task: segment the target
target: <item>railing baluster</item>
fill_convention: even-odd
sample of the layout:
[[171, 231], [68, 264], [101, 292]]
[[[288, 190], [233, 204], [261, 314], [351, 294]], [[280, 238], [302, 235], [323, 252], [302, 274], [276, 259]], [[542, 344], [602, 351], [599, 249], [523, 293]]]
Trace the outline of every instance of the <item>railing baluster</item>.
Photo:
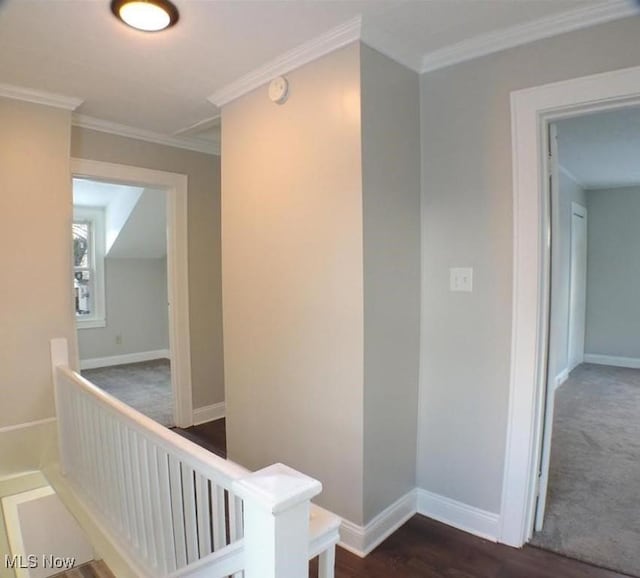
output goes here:
[[156, 549], [152, 507], [151, 502], [151, 488], [149, 476], [146, 439], [140, 435], [138, 436], [139, 458], [138, 466], [140, 471], [143, 510], [144, 514], [144, 519], [147, 523], [147, 532], [146, 530], [148, 560], [154, 568], [158, 566], [158, 557]]
[[201, 558], [212, 552], [211, 533], [211, 520], [210, 507], [211, 505], [209, 491], [209, 483], [207, 479], [201, 475], [196, 473], [195, 475], [196, 483], [196, 500], [199, 556]]
[[124, 467], [124, 452], [122, 444], [121, 435], [122, 426], [117, 420], [113, 420], [111, 433], [116, 463], [115, 464], [117, 485], [120, 498], [120, 509], [122, 516], [122, 526], [124, 534], [128, 540], [136, 541], [132, 528], [130, 495], [127, 486], [126, 481], [128, 477], [127, 472]]
[[211, 491], [212, 497], [213, 526], [214, 542], [214, 550], [217, 551], [226, 545], [226, 517], [224, 493], [224, 489], [216, 485], [212, 485]]
[[176, 556], [176, 551], [174, 539], [171, 494], [170, 486], [169, 457], [166, 451], [156, 448], [157, 458], [157, 468], [159, 488], [159, 493], [158, 497], [161, 520], [160, 524], [163, 535], [163, 550], [165, 567], [170, 574], [177, 569]]
[[193, 469], [183, 463], [181, 466], [182, 470], [182, 486], [183, 500], [187, 557], [189, 563], [196, 561], [199, 557], [198, 543], [197, 520], [194, 484], [194, 473]]
[[158, 465], [156, 449], [152, 443], [146, 440], [147, 452], [147, 474], [149, 479], [152, 523], [157, 565], [160, 571], [164, 574], [168, 571], [164, 552], [167, 547], [164, 542], [164, 536], [162, 528], [162, 520], [160, 496], [160, 489], [158, 477]]
[[104, 483], [106, 487], [106, 491], [105, 496], [108, 508], [111, 513], [111, 517], [116, 527], [120, 526], [121, 517], [118, 512], [120, 501], [117, 495], [117, 482], [115, 478], [115, 472], [112, 441], [110, 433], [109, 415], [105, 412], [99, 412], [98, 424], [100, 432], [100, 445], [103, 449], [103, 457], [102, 461], [104, 474]]
[[145, 522], [145, 517], [143, 505], [143, 494], [140, 467], [140, 461], [138, 439], [138, 434], [130, 429], [126, 438], [130, 447], [130, 469], [132, 476], [133, 491], [135, 511], [140, 542], [140, 548], [142, 556], [148, 560], [149, 556], [148, 528]]
[[174, 541], [176, 552], [176, 563], [179, 568], [187, 565], [187, 556], [184, 509], [183, 504], [183, 496], [181, 466], [180, 462], [176, 457], [171, 455], [169, 458], [169, 473], [171, 497], [173, 528]]
[[243, 523], [242, 500], [229, 492], [228, 498], [229, 508], [229, 520], [230, 542], [233, 542], [243, 537]]

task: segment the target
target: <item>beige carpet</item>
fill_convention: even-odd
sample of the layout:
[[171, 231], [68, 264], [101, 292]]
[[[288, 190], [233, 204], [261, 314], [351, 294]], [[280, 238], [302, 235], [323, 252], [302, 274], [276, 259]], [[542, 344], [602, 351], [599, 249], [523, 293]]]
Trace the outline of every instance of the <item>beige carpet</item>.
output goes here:
[[583, 364], [573, 371], [568, 381], [557, 391], [552, 442], [548, 501], [543, 530], [534, 536], [531, 544], [633, 576], [640, 576], [640, 370]]
[[171, 385], [170, 362], [166, 359], [86, 370], [81, 372], [84, 377], [123, 402], [165, 426], [170, 427], [174, 426], [173, 413], [173, 396]]

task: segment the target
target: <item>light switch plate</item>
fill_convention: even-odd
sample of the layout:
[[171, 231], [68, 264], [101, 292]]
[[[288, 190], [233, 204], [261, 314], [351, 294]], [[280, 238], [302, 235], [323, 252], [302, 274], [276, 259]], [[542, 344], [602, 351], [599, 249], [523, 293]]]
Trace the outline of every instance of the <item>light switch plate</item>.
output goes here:
[[450, 291], [463, 292], [472, 292], [473, 288], [473, 268], [450, 268]]

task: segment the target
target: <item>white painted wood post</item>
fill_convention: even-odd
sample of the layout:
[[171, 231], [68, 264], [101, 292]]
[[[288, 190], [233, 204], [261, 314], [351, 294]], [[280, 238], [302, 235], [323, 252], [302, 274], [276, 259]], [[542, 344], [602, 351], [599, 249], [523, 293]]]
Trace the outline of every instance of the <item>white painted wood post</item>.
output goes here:
[[60, 464], [61, 474], [66, 475], [69, 469], [69, 458], [67, 446], [68, 441], [65, 434], [64, 428], [65, 426], [64, 421], [61, 417], [64, 410], [62, 396], [56, 370], [58, 366], [69, 366], [68, 344], [66, 338], [55, 338], [50, 340], [50, 354], [56, 411], [58, 434], [58, 441]]
[[309, 544], [309, 517], [310, 499], [321, 492], [322, 486], [320, 482], [282, 464], [274, 464], [234, 482], [233, 491], [244, 500], [245, 578], [308, 578]]

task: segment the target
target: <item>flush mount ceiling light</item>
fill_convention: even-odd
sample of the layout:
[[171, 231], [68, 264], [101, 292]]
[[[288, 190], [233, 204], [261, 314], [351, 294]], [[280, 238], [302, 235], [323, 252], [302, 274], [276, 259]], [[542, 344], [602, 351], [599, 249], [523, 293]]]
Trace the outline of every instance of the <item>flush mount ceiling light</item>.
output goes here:
[[111, 5], [111, 10], [116, 17], [128, 25], [136, 29], [148, 32], [154, 32], [163, 30], [175, 24], [179, 18], [177, 7], [168, 0], [112, 0]]

